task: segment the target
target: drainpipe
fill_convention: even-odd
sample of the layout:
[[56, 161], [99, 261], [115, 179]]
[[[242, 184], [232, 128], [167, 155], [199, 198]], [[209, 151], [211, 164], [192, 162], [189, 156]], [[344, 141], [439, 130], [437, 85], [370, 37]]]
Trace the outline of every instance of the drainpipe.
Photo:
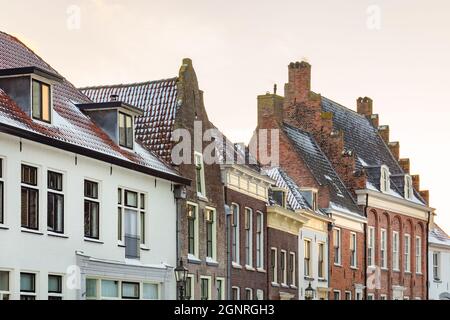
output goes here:
[[426, 280], [426, 298], [428, 301], [429, 297], [429, 288], [430, 284], [429, 279], [429, 241], [428, 241], [430, 225], [431, 221], [431, 215], [432, 215], [431, 211], [428, 211], [428, 221], [426, 229], [426, 273], [427, 277], [425, 278]]
[[226, 290], [226, 299], [231, 300], [232, 285], [231, 282], [231, 273], [232, 267], [230, 243], [231, 239], [230, 228], [231, 230], [231, 211], [230, 206], [226, 203], [228, 202], [227, 197], [226, 187], [223, 187], [224, 203], [225, 218], [226, 244], [225, 243], [226, 251], [226, 281], [227, 285]]
[[[182, 213], [183, 205], [182, 207], [183, 202], [186, 198], [186, 188], [185, 186], [177, 185], [174, 189], [174, 195], [176, 203], [176, 259], [175, 268], [178, 264], [178, 263], [182, 257], [181, 246], [181, 237], [182, 239], [181, 230], [181, 221]], [[176, 294], [177, 298], [175, 299], [178, 299], [178, 284], [176, 284]]]
[[[367, 243], [367, 234], [368, 220], [364, 229], [364, 259], [363, 263], [364, 271], [364, 284], [365, 300], [367, 300], [367, 295], [368, 297], [367, 290]], [[368, 206], [368, 202], [369, 196], [370, 195], [366, 194], [366, 201], [364, 209], [364, 211], [366, 219], [367, 219], [368, 215], [367, 216]]]
[[[332, 239], [333, 235], [334, 222], [329, 222], [328, 227], [328, 238], [327, 249], [328, 247], [327, 266], [328, 288], [330, 289], [331, 287], [331, 277], [330, 277], [332, 265], [334, 262], [331, 261], [331, 255], [332, 249], [330, 243], [331, 243], [330, 239]], [[330, 291], [328, 293], [328, 300], [330, 300]], [[332, 220], [332, 214], [331, 212], [330, 217]], [[330, 234], [331, 232], [331, 236], [330, 238]]]

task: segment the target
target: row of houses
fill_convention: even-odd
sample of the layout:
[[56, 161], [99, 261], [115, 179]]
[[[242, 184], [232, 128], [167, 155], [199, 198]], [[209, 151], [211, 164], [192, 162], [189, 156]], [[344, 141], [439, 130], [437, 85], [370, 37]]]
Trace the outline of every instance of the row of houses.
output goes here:
[[[184, 59], [178, 75], [167, 79], [139, 83], [77, 88], [19, 40], [5, 33], [0, 35], [0, 300], [120, 299], [263, 300], [317, 299], [322, 300], [449, 299], [450, 237], [434, 223], [435, 210], [428, 205], [428, 192], [420, 189], [419, 176], [410, 174], [409, 159], [400, 159], [399, 143], [389, 141], [389, 126], [380, 126], [370, 98], [358, 98], [356, 112], [311, 91], [311, 66], [305, 62], [289, 64], [284, 97], [275, 92], [258, 96], [256, 138], [247, 146], [230, 142], [209, 119], [191, 60]], [[175, 273], [181, 267], [186, 268], [186, 281], [176, 283]]]

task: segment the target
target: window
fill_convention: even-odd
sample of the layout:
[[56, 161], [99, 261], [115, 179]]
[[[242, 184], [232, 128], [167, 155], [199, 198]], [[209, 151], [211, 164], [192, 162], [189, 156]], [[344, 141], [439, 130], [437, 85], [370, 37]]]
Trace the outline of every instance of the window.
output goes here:
[[216, 281], [217, 296], [217, 300], [225, 300], [225, 279], [221, 278], [217, 278]]
[[356, 300], [362, 300], [362, 293], [361, 289], [357, 289], [355, 290], [356, 296]]
[[10, 273], [7, 271], [0, 271], [0, 301], [5, 300], [10, 300]]
[[188, 253], [194, 256], [197, 256], [197, 242], [198, 234], [197, 236], [198, 231], [197, 218], [198, 213], [197, 212], [197, 206], [192, 204], [188, 204], [187, 207], [188, 222]]
[[325, 247], [324, 243], [319, 243], [318, 246], [318, 278], [320, 279], [324, 279], [324, 268], [325, 264], [324, 260], [325, 254]]
[[39, 230], [39, 191], [37, 187], [38, 186], [37, 173], [38, 169], [37, 168], [25, 165], [22, 165], [21, 172], [21, 180], [22, 184], [21, 191], [21, 223], [22, 227], [34, 230]]
[[240, 300], [240, 288], [236, 287], [232, 287], [232, 300]]
[[63, 296], [62, 280], [62, 276], [56, 275], [49, 275], [48, 278], [48, 300], [62, 300]]
[[102, 299], [118, 299], [119, 297], [119, 281], [109, 280], [101, 280], [101, 295]]
[[393, 270], [399, 271], [399, 233], [395, 231], [393, 231], [393, 243], [392, 247], [393, 253], [393, 258], [392, 256], [393, 262], [392, 261], [393, 266]]
[[404, 296], [404, 298], [402, 299], [406, 300], [410, 300], [409, 296]]
[[276, 190], [272, 190], [272, 197], [275, 203], [280, 206], [284, 208], [286, 207], [286, 194], [284, 190], [278, 190], [274, 189]]
[[203, 157], [201, 153], [195, 152], [195, 156], [196, 176], [196, 186], [198, 195], [205, 197], [206, 196], [205, 189], [205, 185], [204, 166]]
[[368, 262], [368, 266], [370, 267], [375, 265], [375, 231], [374, 227], [368, 227], [368, 258], [367, 256]]
[[345, 291], [345, 300], [352, 300], [352, 292], [350, 291]]
[[20, 276], [20, 299], [23, 300], [36, 300], [36, 275], [31, 273], [21, 273]]
[[98, 183], [86, 180], [85, 179], [84, 186], [84, 209], [85, 233], [85, 237], [95, 239], [99, 239], [99, 220]]
[[211, 290], [210, 279], [208, 278], [202, 277], [201, 280], [201, 300], [210, 300], [211, 298]]
[[311, 277], [311, 241], [307, 239], [305, 239], [304, 242], [304, 276], [307, 277]]
[[409, 175], [405, 175], [404, 187], [404, 191], [405, 199], [412, 199], [413, 197], [413, 190], [412, 177]]
[[296, 262], [295, 257], [296, 257], [295, 253], [291, 252], [289, 256], [289, 283], [290, 285], [295, 286], [296, 284]]
[[214, 259], [216, 259], [216, 217], [215, 210], [213, 209], [209, 209], [209, 208], [205, 210], [206, 214], [206, 245], [207, 257]]
[[341, 252], [340, 247], [341, 249], [341, 230], [335, 228], [333, 231], [333, 237], [334, 257], [334, 264], [339, 265], [341, 264]]
[[186, 300], [193, 300], [194, 298], [194, 285], [193, 287], [194, 276], [192, 275], [188, 275], [186, 279], [186, 285], [185, 292]]
[[0, 224], [4, 224], [4, 189], [3, 170], [3, 159], [0, 158]]
[[257, 268], [263, 269], [264, 267], [264, 220], [263, 213], [261, 212], [257, 212], [256, 231], [256, 258]]
[[287, 270], [286, 266], [287, 260], [287, 255], [286, 251], [282, 250], [281, 249], [280, 256], [280, 266], [282, 278], [282, 284], [287, 284]]
[[64, 205], [63, 182], [63, 175], [59, 173], [48, 171], [48, 182], [47, 207], [47, 226], [48, 230], [53, 232], [60, 233], [64, 233]]
[[433, 252], [433, 257], [432, 261], [433, 265], [433, 279], [437, 281], [441, 280], [440, 279], [440, 252]]
[[367, 300], [374, 300], [374, 294], [368, 294], [367, 296]]
[[416, 264], [415, 268], [417, 274], [418, 273], [420, 274], [422, 271], [422, 251], [421, 242], [421, 238], [420, 236], [416, 236], [415, 249], [415, 254], [416, 252], [415, 259]]
[[119, 145], [126, 148], [133, 149], [133, 117], [129, 115], [119, 112]]
[[125, 248], [125, 254], [127, 258], [135, 259], [140, 257], [140, 247], [145, 245], [146, 241], [146, 214], [145, 209], [146, 207], [145, 194], [120, 188], [118, 190], [118, 237], [120, 242], [124, 240]]
[[405, 258], [404, 265], [404, 271], [406, 272], [410, 272], [410, 249], [411, 241], [410, 236], [409, 234], [405, 234], [405, 237], [404, 242], [405, 240], [404, 247], [405, 245], [404, 254], [404, 260]]
[[247, 208], [245, 210], [245, 261], [246, 265], [251, 266], [253, 265], [252, 257], [253, 257], [252, 249], [252, 245], [253, 227], [252, 229], [253, 220], [252, 218], [253, 212], [251, 209]]
[[381, 168], [381, 172], [380, 185], [381, 191], [386, 193], [390, 191], [390, 176], [389, 169], [387, 166], [383, 165]]
[[357, 266], [357, 234], [352, 232], [350, 235], [350, 266], [354, 268], [358, 267]]
[[381, 255], [381, 268], [387, 268], [387, 233], [385, 229], [381, 229], [381, 237], [380, 241], [381, 241], [380, 245]]
[[277, 283], [278, 282], [278, 278], [277, 255], [277, 249], [275, 248], [271, 248], [271, 264], [270, 271], [271, 279], [273, 283]]
[[341, 292], [338, 290], [334, 290], [333, 293], [334, 300], [341, 300]]
[[246, 288], [245, 291], [245, 300], [249, 301], [252, 300], [253, 300], [253, 290], [249, 288]]
[[98, 281], [95, 279], [86, 279], [86, 299], [90, 300], [95, 299], [97, 299], [98, 295]]
[[257, 289], [256, 294], [256, 299], [259, 300], [264, 300], [264, 291], [260, 289]]
[[232, 204], [231, 208], [232, 212], [232, 261], [239, 264], [239, 211], [239, 206], [236, 204]]
[[380, 300], [387, 300], [387, 295], [385, 294], [381, 294], [380, 296]]
[[144, 283], [143, 286], [143, 299], [148, 300], [159, 300], [159, 286], [158, 284], [150, 283]]
[[318, 208], [318, 194], [317, 190], [307, 189], [302, 189], [301, 192], [302, 195], [310, 206], [312, 210], [316, 211]]
[[122, 298], [125, 299], [139, 299], [140, 297], [140, 285], [139, 283], [123, 282], [122, 283]]
[[51, 90], [50, 86], [34, 79], [32, 82], [32, 116], [34, 119], [43, 121], [47, 122], [51, 122]]

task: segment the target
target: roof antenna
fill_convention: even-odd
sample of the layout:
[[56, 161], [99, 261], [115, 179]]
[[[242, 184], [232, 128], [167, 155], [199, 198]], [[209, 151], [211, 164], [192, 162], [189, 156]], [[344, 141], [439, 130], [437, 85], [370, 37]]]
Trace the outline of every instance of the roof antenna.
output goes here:
[[277, 84], [274, 84], [274, 95], [278, 94], [277, 93]]

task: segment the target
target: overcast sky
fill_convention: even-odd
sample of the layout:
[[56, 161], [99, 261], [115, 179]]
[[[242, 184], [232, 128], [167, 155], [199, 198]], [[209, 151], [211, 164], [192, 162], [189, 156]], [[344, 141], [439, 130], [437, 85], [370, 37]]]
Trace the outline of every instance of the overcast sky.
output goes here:
[[177, 75], [183, 57], [192, 57], [201, 88], [205, 93], [205, 102], [211, 120], [235, 142], [248, 142], [256, 123], [256, 95], [271, 91], [275, 82], [281, 90], [287, 79], [288, 62], [305, 59], [313, 65], [312, 89], [351, 108], [355, 108], [355, 101], [358, 96], [370, 96], [374, 101], [375, 112], [380, 114], [380, 123], [390, 125], [392, 141], [401, 141], [401, 156], [411, 158], [412, 173], [421, 175], [422, 189], [431, 189], [431, 205], [438, 209], [438, 221], [450, 233], [450, 215], [448, 203], [450, 128], [450, 111], [448, 97], [450, 78], [450, 2], [446, 0], [348, 0], [344, 1], [220, 0], [146, 0], [44, 0], [36, 1], [14, 0], [0, 0], [0, 30], [16, 35], [77, 86], [134, 82], [173, 77]]

